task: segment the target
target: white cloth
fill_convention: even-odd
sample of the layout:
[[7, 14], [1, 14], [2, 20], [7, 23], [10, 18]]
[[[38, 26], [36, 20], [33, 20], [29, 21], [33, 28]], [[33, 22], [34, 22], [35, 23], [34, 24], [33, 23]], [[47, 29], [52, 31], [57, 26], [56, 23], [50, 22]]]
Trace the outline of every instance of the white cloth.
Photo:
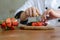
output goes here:
[[39, 10], [42, 15], [43, 13], [46, 9], [45, 10], [46, 6], [48, 9], [52, 9], [51, 8], [55, 10], [58, 10], [58, 8], [60, 5], [60, 0], [27, 0], [23, 6], [18, 9], [15, 13], [15, 16], [17, 12], [18, 13], [20, 11], [24, 11], [28, 8], [31, 7], [35, 7]]

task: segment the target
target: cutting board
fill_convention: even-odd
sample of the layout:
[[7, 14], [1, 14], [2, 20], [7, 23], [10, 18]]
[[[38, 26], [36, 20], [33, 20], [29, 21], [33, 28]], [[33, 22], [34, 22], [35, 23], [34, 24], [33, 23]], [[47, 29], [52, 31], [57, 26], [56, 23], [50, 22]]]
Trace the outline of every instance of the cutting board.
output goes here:
[[27, 30], [53, 30], [55, 28], [51, 26], [29, 26], [20, 24], [20, 26], [19, 24], [20, 29]]

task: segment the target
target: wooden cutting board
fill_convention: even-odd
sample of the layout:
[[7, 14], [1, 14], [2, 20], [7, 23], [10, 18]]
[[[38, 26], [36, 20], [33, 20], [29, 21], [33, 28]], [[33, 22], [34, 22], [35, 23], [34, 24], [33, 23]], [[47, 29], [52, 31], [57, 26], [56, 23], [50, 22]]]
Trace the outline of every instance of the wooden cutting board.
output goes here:
[[20, 26], [19, 24], [20, 29], [27, 30], [53, 30], [55, 28], [51, 26], [29, 26], [20, 24]]

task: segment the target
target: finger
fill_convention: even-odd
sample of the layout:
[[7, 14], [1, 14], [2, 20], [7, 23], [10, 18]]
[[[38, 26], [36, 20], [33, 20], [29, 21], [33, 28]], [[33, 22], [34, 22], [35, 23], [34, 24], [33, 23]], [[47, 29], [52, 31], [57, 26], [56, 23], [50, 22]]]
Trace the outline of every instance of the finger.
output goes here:
[[46, 21], [47, 20], [46, 16], [46, 12], [44, 12], [44, 15], [43, 13], [41, 21]]
[[47, 21], [47, 17], [49, 17], [49, 15], [48, 11], [45, 11], [44, 17]]
[[54, 16], [55, 12], [54, 11], [50, 11], [49, 14], [49, 15], [51, 19], [56, 18], [55, 14]]
[[50, 9], [46, 11], [45, 11], [43, 15], [44, 15], [44, 19], [47, 20], [49, 19], [50, 15], [49, 16]]
[[32, 8], [32, 13], [33, 17], [37, 15], [36, 9], [34, 8]]
[[40, 16], [41, 16], [41, 15], [38, 9], [36, 9], [37, 14]]
[[53, 14], [55, 12], [51, 9], [49, 10], [47, 10], [46, 15], [46, 19], [49, 20], [55, 18]]
[[28, 16], [29, 16], [29, 8], [25, 11], [25, 15]]
[[29, 8], [29, 16], [32, 17], [32, 8]]
[[51, 14], [55, 17], [56, 17], [60, 18], [60, 14], [59, 11], [51, 10]]

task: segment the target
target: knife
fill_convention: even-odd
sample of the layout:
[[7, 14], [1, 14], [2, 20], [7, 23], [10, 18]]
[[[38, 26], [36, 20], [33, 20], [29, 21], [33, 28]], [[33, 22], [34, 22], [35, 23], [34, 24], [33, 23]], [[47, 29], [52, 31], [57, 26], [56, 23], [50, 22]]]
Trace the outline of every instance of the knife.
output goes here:
[[[39, 17], [38, 13], [36, 17], [28, 17], [28, 23], [35, 22], [42, 21], [42, 16], [40, 15]], [[49, 21], [50, 18], [49, 15], [46, 15], [46, 17]]]
[[29, 17], [28, 19], [28, 23], [35, 22], [41, 21], [41, 16], [36, 16], [38, 17]]

